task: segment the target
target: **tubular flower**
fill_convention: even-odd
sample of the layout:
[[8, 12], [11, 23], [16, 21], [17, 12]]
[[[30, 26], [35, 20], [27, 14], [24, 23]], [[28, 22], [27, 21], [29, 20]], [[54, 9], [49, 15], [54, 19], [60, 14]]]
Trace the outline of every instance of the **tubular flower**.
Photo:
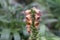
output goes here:
[[[30, 28], [32, 25], [32, 13], [31, 12], [33, 11], [29, 10], [27, 10], [25, 11], [26, 23], [27, 31], [30, 32], [31, 32]], [[36, 12], [34, 13], [35, 17], [34, 15], [35, 19], [34, 21], [33, 19], [34, 23], [35, 28], [38, 28], [40, 16], [41, 16], [40, 11], [40, 10], [34, 7], [31, 9]]]
[[41, 14], [40, 10], [34, 7], [33, 6], [32, 10], [35, 11], [35, 23], [34, 21], [35, 28], [38, 28], [39, 24], [40, 19], [39, 21]]
[[34, 22], [35, 28], [38, 28], [39, 24], [39, 21], [36, 21]]
[[30, 14], [31, 10], [27, 10], [25, 11], [26, 19], [26, 27], [28, 32], [30, 33], [31, 30], [30, 29], [32, 23], [31, 12]]

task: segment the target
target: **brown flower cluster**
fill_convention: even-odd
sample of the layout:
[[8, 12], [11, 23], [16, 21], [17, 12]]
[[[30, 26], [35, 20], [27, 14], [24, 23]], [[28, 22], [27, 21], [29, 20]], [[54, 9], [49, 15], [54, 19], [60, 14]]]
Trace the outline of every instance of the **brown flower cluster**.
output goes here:
[[[26, 10], [25, 13], [26, 19], [26, 23], [27, 31], [30, 32], [31, 32], [30, 26], [31, 28], [32, 25], [32, 19], [33, 21], [32, 16], [31, 10]], [[40, 19], [39, 21], [41, 14], [40, 10], [34, 7], [31, 9], [36, 12], [34, 13], [35, 17], [34, 15], [35, 18], [34, 23], [35, 28], [38, 28], [39, 23]]]

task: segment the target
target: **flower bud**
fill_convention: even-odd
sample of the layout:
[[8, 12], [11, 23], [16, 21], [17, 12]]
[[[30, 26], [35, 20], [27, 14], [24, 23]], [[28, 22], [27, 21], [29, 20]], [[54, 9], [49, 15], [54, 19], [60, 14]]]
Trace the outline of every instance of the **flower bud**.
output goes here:
[[25, 15], [29, 15], [31, 11], [32, 10], [26, 10], [25, 13]]
[[35, 15], [35, 20], [39, 21], [38, 20], [40, 19], [40, 15], [36, 14]]
[[34, 22], [35, 28], [38, 28], [39, 22], [37, 21]]
[[35, 7], [33, 7], [32, 10], [33, 10], [37, 13], [39, 13], [41, 11]]

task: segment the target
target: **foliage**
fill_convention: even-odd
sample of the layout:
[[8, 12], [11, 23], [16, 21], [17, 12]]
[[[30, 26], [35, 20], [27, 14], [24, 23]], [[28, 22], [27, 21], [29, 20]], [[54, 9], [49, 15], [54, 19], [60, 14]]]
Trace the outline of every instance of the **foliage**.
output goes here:
[[48, 4], [48, 6], [49, 6], [51, 11], [54, 16], [54, 18], [58, 19], [58, 21], [55, 26], [56, 31], [57, 30], [60, 30], [60, 24], [59, 26], [60, 22], [60, 7], [59, 3], [60, 5], [60, 0], [47, 0]]
[[[25, 26], [26, 24], [27, 23], [23, 22], [23, 20], [25, 17], [25, 15], [21, 12], [24, 11], [33, 7], [34, 6], [40, 9], [42, 14], [40, 22], [39, 31], [38, 35], [38, 39], [36, 40], [41, 40], [39, 39], [44, 40], [59, 40], [60, 38], [52, 33], [48, 28], [49, 26], [47, 28], [46, 24], [50, 24], [56, 22], [57, 22], [56, 26], [54, 23], [54, 27], [56, 27], [56, 29], [60, 30], [60, 24], [59, 26], [60, 22], [60, 18], [59, 13], [60, 15], [59, 9], [60, 11], [60, 4], [59, 6], [60, 1], [58, 0], [37, 0], [33, 2], [28, 5], [23, 6], [23, 5], [18, 3], [13, 5], [13, 4], [8, 3], [11, 1], [7, 0], [0, 0], [0, 40], [28, 40], [29, 34], [27, 31]], [[49, 10], [49, 8], [50, 8], [50, 9]], [[51, 11], [50, 12], [50, 10], [51, 10]], [[32, 36], [33, 36], [33, 35], [32, 34]]]

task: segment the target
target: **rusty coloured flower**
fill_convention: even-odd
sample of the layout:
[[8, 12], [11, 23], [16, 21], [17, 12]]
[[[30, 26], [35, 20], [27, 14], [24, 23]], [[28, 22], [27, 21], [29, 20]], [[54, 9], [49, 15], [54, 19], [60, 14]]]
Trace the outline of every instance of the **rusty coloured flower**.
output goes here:
[[[33, 11], [30, 10], [26, 10], [25, 13], [26, 19], [26, 23], [27, 31], [30, 32], [31, 31], [30, 28], [32, 25], [32, 16], [31, 12]], [[38, 28], [40, 16], [41, 16], [40, 11], [40, 10], [34, 7], [33, 6], [32, 10], [35, 11], [35, 15], [34, 13], [35, 17], [34, 15], [35, 19], [34, 21], [33, 19], [34, 23], [35, 28]]]
[[26, 27], [28, 32], [30, 33], [31, 29], [30, 31], [30, 27], [32, 23], [31, 12], [30, 14], [31, 10], [27, 10], [25, 11], [26, 19]]

